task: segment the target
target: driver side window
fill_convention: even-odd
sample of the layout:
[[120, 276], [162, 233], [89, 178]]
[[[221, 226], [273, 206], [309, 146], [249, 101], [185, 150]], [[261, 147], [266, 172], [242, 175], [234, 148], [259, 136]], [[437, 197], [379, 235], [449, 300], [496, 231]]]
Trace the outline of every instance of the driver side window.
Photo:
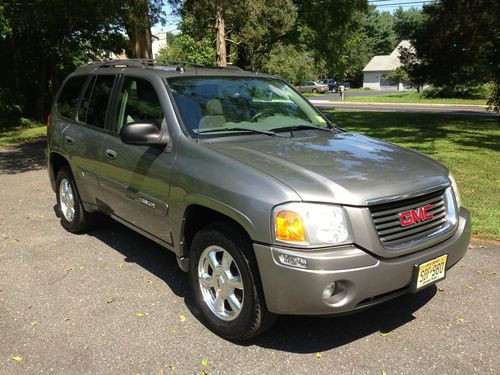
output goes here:
[[119, 96], [117, 119], [114, 128], [115, 133], [119, 133], [122, 127], [133, 122], [147, 122], [154, 123], [160, 129], [164, 116], [158, 96], [152, 84], [145, 79], [132, 77], [125, 77], [122, 86]]

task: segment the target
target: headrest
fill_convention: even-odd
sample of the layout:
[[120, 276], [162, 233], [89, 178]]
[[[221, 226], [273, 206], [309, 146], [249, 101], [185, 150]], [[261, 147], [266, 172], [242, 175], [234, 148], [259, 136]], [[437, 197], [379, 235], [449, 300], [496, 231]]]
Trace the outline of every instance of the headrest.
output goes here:
[[218, 115], [223, 115], [223, 111], [222, 104], [220, 100], [215, 98], [208, 101], [206, 107], [206, 114], [209, 115], [213, 116]]

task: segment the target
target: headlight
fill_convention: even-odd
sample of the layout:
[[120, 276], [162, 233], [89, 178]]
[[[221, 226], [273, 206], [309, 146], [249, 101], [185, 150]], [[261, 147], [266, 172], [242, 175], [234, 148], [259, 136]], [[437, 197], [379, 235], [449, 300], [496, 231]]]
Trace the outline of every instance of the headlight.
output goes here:
[[275, 238], [277, 242], [310, 247], [319, 246], [337, 245], [351, 242], [351, 237], [346, 216], [342, 207], [334, 205], [307, 203], [288, 203], [274, 208], [273, 213], [273, 230]]
[[458, 187], [454, 178], [451, 172], [450, 172], [448, 177], [449, 177], [453, 191], [455, 196], [457, 207], [459, 210], [461, 206], [461, 200], [459, 192]]

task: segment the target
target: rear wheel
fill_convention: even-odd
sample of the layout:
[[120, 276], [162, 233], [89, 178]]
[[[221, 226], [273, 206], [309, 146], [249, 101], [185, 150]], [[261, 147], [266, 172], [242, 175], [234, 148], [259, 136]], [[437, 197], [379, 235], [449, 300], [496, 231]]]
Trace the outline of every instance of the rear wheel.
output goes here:
[[60, 217], [61, 225], [67, 230], [73, 233], [82, 233], [91, 227], [94, 222], [94, 217], [83, 209], [83, 206], [80, 200], [72, 174], [69, 168], [65, 167], [60, 170], [57, 175], [56, 181], [57, 210]]
[[241, 235], [238, 230], [229, 225], [218, 223], [207, 226], [198, 232], [192, 242], [190, 255], [189, 278], [193, 298], [198, 307], [207, 326], [217, 334], [227, 339], [238, 341], [245, 340], [260, 334], [275, 322], [276, 316], [268, 312], [266, 308], [257, 268], [251, 245], [248, 239]]
[[314, 94], [318, 93], [318, 90], [316, 89], [312, 89], [312, 93]]

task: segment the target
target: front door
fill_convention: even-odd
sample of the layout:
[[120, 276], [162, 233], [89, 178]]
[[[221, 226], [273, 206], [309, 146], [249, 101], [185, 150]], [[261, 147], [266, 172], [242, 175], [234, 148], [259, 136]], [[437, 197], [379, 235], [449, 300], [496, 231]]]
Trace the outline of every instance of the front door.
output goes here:
[[161, 129], [167, 131], [164, 113], [159, 100], [157, 92], [166, 88], [160, 82], [150, 81], [140, 77], [124, 76], [120, 89], [111, 134], [107, 136], [102, 150], [106, 159], [106, 166], [102, 176], [102, 183], [106, 196], [107, 209], [116, 216], [164, 241], [171, 243], [170, 229], [167, 221], [170, 173], [174, 155], [165, 148], [157, 146], [141, 146], [124, 144], [121, 140], [119, 134], [121, 128], [131, 122], [152, 122]]

